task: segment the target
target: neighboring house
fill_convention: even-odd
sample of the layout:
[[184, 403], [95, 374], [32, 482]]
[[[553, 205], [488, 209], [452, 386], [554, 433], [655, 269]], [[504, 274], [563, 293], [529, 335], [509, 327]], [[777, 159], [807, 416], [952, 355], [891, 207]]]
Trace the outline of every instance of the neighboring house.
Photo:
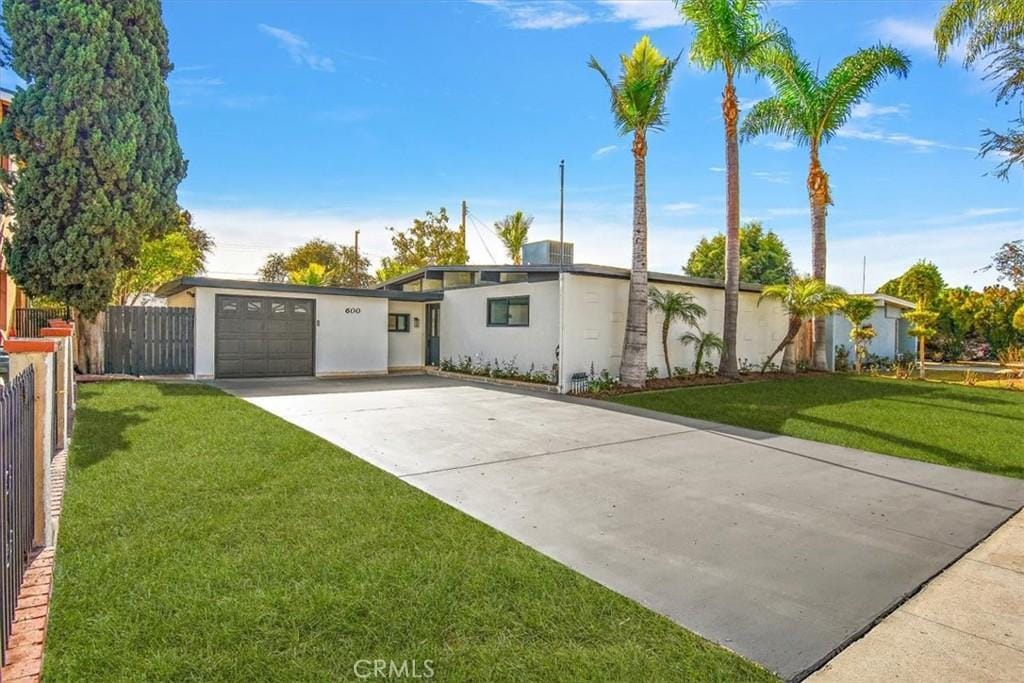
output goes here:
[[[469, 356], [478, 361], [514, 361], [520, 370], [552, 371], [561, 360], [561, 390], [567, 391], [572, 373], [608, 370], [612, 375], [618, 372], [624, 334], [629, 273], [627, 269], [568, 263], [560, 279], [558, 264], [516, 266], [441, 266], [425, 268], [365, 290], [190, 277], [166, 284], [156, 294], [168, 298], [168, 305], [195, 307], [195, 373], [198, 378], [309, 375], [324, 377], [373, 375], [438, 365], [443, 359]], [[756, 365], [776, 347], [786, 330], [786, 316], [774, 301], [758, 306], [759, 285], [743, 285], [741, 293], [738, 356]], [[721, 282], [650, 272], [651, 286], [689, 292], [709, 311], [702, 329], [721, 332], [724, 292]], [[673, 366], [693, 367], [693, 350], [677, 340], [688, 327], [674, 323], [669, 339]], [[660, 337], [661, 319], [657, 313], [650, 313], [648, 364], [664, 373]]]
[[[13, 214], [5, 208], [0, 214], [0, 329], [5, 335], [9, 335], [15, 331], [15, 309], [27, 307], [27, 298], [10, 277], [7, 271], [6, 258], [4, 254], [3, 247], [11, 238], [13, 227]], [[5, 118], [9, 109], [13, 93], [0, 87], [0, 122]], [[8, 156], [0, 156], [0, 168], [6, 173], [12, 171], [14, 167], [13, 160]], [[9, 189], [6, 185], [0, 189], [5, 203], [11, 199]]]
[[[913, 354], [916, 350], [916, 340], [908, 334], [909, 322], [904, 316], [905, 312], [914, 308], [914, 303], [899, 298], [879, 293], [866, 294], [875, 301], [875, 309], [873, 315], [864, 323], [873, 327], [877, 335], [869, 342], [867, 350], [870, 355], [892, 360], [901, 354]], [[852, 365], [853, 344], [850, 340], [851, 324], [840, 312], [830, 316], [826, 329], [828, 358], [829, 367], [834, 369], [836, 346], [844, 346], [851, 352], [850, 361]]]

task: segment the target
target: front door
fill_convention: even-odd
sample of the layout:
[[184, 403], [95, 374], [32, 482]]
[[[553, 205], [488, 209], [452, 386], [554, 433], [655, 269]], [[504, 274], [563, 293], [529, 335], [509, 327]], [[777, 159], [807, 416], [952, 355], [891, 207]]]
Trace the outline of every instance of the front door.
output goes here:
[[426, 328], [425, 332], [426, 342], [425, 362], [427, 366], [437, 366], [440, 362], [440, 343], [439, 330], [440, 304], [436, 303], [426, 304]]

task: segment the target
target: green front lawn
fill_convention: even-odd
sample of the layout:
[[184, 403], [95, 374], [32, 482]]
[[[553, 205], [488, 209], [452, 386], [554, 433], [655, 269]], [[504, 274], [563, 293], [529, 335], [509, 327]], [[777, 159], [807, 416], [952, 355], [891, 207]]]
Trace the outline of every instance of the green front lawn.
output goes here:
[[108, 383], [81, 386], [59, 547], [44, 672], [46, 680], [352, 680], [357, 660], [417, 661], [421, 675], [429, 659], [436, 680], [773, 680], [772, 675], [316, 437], [233, 397], [199, 385]]
[[617, 402], [649, 409], [940, 464], [1020, 478], [1024, 478], [1024, 393], [926, 382], [840, 375], [833, 375], [631, 394], [616, 398]]

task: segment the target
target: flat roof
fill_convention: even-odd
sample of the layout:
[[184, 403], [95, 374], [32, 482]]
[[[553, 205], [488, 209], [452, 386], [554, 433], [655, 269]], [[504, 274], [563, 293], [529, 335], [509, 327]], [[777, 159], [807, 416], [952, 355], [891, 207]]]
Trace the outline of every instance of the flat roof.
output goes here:
[[[511, 272], [534, 273], [559, 273], [559, 265], [468, 265], [434, 265], [425, 267], [379, 284], [377, 288], [382, 288], [405, 284], [423, 276], [429, 271], [470, 272]], [[718, 289], [724, 289], [724, 282], [719, 280], [648, 271], [648, 281]], [[565, 264], [564, 272], [572, 274], [623, 279], [630, 279], [630, 269], [592, 264]], [[762, 291], [762, 285], [753, 283], [740, 283], [740, 290], [758, 292]]]
[[168, 297], [186, 290], [196, 288], [210, 288], [247, 290], [257, 292], [297, 293], [379, 298], [409, 301], [440, 301], [443, 297], [442, 291], [423, 292], [409, 292], [397, 290], [366, 289], [322, 286], [300, 285], [284, 283], [199, 277], [186, 277], [174, 280], [160, 287], [156, 292], [157, 296]]

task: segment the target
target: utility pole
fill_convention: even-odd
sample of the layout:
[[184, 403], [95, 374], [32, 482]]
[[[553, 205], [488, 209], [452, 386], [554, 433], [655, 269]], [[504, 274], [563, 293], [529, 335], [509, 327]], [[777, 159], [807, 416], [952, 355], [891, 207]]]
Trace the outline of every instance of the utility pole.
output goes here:
[[354, 236], [354, 248], [356, 261], [358, 262], [359, 258], [359, 238], [360, 230], [356, 229]]
[[560, 232], [559, 271], [561, 272], [564, 268], [564, 190], [565, 168], [564, 158], [559, 164], [560, 172]]
[[461, 211], [460, 234], [461, 244], [463, 251], [466, 251], [466, 227], [468, 210], [468, 206], [466, 200], [462, 200], [461, 205]]
[[867, 293], [866, 284], [866, 254], [863, 258], [862, 271], [862, 285], [861, 292], [865, 294]]

